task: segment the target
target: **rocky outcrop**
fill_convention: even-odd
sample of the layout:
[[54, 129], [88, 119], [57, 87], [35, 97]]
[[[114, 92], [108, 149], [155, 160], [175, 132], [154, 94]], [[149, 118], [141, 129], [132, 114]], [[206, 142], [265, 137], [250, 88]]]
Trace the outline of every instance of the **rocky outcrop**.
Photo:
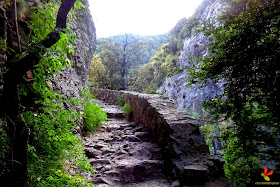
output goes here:
[[209, 153], [209, 149], [205, 142], [203, 137], [199, 129], [200, 125], [198, 121], [175, 108], [172, 102], [166, 97], [159, 95], [142, 94], [134, 92], [117, 91], [98, 89], [91, 89], [91, 93], [100, 99], [113, 104], [117, 104], [119, 95], [124, 94], [125, 102], [130, 104], [133, 112], [132, 117], [133, 120], [147, 128], [162, 150], [166, 167], [169, 172], [169, 176], [179, 179], [181, 183], [190, 185], [197, 184], [203, 184], [207, 181], [216, 179], [219, 177], [224, 175], [223, 168], [223, 162], [216, 158], [211, 157]]
[[[201, 115], [203, 114], [201, 107], [202, 102], [213, 98], [217, 94], [222, 93], [222, 82], [217, 84], [209, 80], [205, 87], [201, 88], [199, 84], [195, 84], [190, 87], [186, 87], [186, 83], [187, 75], [186, 70], [180, 73], [170, 77], [166, 79], [162, 85], [158, 90], [158, 93], [161, 93], [165, 96], [174, 101], [176, 107], [181, 110], [188, 110], [186, 111], [197, 113]], [[181, 69], [184, 69], [184, 67], [192, 67], [193, 65], [198, 66], [199, 64], [195, 63], [194, 59], [198, 57], [207, 55], [207, 50], [206, 46], [209, 39], [201, 33], [194, 34], [195, 28], [192, 29], [192, 34], [184, 40], [184, 47], [180, 54], [178, 63]], [[215, 20], [220, 12], [224, 6], [219, 0], [204, 0], [202, 4], [197, 10], [194, 15], [194, 16], [199, 18], [199, 20]]]

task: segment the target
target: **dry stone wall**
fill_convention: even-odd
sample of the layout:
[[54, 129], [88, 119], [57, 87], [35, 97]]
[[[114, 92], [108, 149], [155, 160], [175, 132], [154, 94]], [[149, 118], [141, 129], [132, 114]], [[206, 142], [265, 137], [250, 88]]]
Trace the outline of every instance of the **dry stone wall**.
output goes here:
[[210, 180], [214, 180], [219, 177], [224, 175], [223, 168], [223, 162], [216, 158], [210, 156], [208, 146], [207, 146], [203, 137], [199, 130], [200, 124], [197, 120], [176, 109], [174, 105], [167, 97], [159, 95], [142, 94], [135, 92], [118, 91], [92, 88], [91, 90], [91, 94], [95, 95], [97, 98], [112, 104], [118, 104], [118, 96], [123, 94], [126, 103], [130, 104], [133, 112], [132, 117], [133, 120], [145, 126], [150, 132], [163, 151], [164, 153], [165, 165], [169, 168], [170, 174], [174, 177], [179, 179], [181, 183], [190, 185], [203, 183]]

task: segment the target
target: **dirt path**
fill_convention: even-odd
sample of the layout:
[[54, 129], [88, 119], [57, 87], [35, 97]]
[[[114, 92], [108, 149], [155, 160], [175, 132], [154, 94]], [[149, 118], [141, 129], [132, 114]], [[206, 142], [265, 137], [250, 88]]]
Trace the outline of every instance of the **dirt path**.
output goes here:
[[108, 122], [103, 125], [99, 131], [89, 136], [84, 139], [85, 150], [90, 162], [96, 173], [92, 176], [85, 174], [85, 177], [93, 181], [96, 187], [105, 187], [109, 186], [120, 187], [161, 187], [178, 186], [178, 182], [173, 182], [168, 181], [164, 174], [165, 172], [165, 167], [160, 149], [157, 145], [150, 137], [149, 133], [145, 128], [135, 124], [135, 123], [126, 121], [122, 114], [120, 107], [106, 104], [100, 101], [96, 101], [97, 104], [101, 106], [108, 115]]

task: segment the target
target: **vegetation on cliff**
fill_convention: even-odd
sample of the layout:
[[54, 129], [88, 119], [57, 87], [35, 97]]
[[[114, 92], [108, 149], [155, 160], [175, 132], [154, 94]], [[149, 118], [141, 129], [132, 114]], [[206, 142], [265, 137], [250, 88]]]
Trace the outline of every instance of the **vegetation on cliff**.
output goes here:
[[[9, 69], [4, 75], [3, 97], [4, 103], [4, 107], [1, 106], [1, 116], [3, 111], [5, 121], [1, 121], [1, 132], [6, 131], [1, 138], [0, 146], [1, 152], [1, 174], [1, 183], [13, 186], [79, 186], [92, 185], [76, 174], [79, 172], [94, 172], [89, 165], [80, 142], [74, 132], [77, 122], [81, 117], [78, 112], [73, 110], [68, 106], [85, 104], [83, 117], [85, 122], [90, 121], [92, 125], [98, 126], [106, 117], [100, 108], [92, 107], [87, 98], [83, 100], [79, 98], [62, 98], [62, 96], [51, 89], [48, 83], [48, 79], [52, 77], [58, 72], [73, 64], [68, 58], [69, 55], [74, 53], [74, 44], [76, 37], [70, 28], [71, 22], [66, 22], [68, 15], [75, 16], [76, 10], [85, 6], [79, 1], [73, 0], [69, 1], [61, 0], [61, 2], [53, 1], [43, 2], [32, 8], [28, 28], [32, 31], [27, 46], [17, 46], [18, 49], [12, 49], [8, 57], [7, 65]], [[12, 8], [15, 14], [17, 14], [16, 8], [17, 4], [14, 0], [11, 4], [5, 2], [2, 6], [8, 10]], [[6, 41], [7, 45], [13, 41]], [[87, 115], [90, 111], [91, 115]]]
[[279, 1], [275, 0], [224, 0], [229, 6], [220, 17], [220, 26], [215, 27], [213, 23], [205, 22], [201, 30], [212, 39], [209, 45], [209, 57], [201, 57], [196, 60], [202, 62], [198, 68], [188, 68], [190, 77], [189, 84], [198, 83], [206, 83], [209, 78], [217, 82], [223, 79], [224, 83], [224, 93], [211, 101], [205, 103], [204, 107], [217, 114], [219, 119], [224, 120], [232, 119], [232, 123], [227, 128], [223, 135], [222, 139], [225, 144], [225, 173], [228, 178], [240, 185], [251, 185], [257, 181], [262, 163], [273, 161], [277, 163], [279, 169], [279, 144], [280, 120], [279, 116], [280, 108], [280, 76], [279, 72], [280, 68], [279, 63], [280, 56], [279, 49], [280, 45], [279, 41], [280, 33], [280, 16]]
[[[179, 57], [184, 45], [185, 38], [190, 37], [193, 29], [196, 28], [197, 23], [199, 19], [200, 14], [198, 10], [197, 13], [188, 19], [184, 18], [180, 20], [175, 26], [175, 27], [170, 30], [168, 34], [168, 39], [167, 43], [162, 45], [160, 49], [156, 52], [154, 56], [152, 56], [149, 62], [134, 71], [134, 75], [132, 78], [132, 83], [129, 88], [130, 90], [147, 93], [156, 93], [158, 89], [162, 84], [167, 77], [174, 75], [183, 71], [183, 68], [180, 68], [178, 63]], [[204, 8], [207, 5], [203, 5]]]

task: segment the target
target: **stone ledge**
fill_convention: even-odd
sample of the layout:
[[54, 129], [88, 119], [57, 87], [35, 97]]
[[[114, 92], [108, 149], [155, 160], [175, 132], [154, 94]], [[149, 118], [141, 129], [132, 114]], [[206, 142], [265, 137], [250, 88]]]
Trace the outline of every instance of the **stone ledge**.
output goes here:
[[143, 94], [135, 92], [119, 91], [103, 89], [98, 89], [92, 88], [90, 93], [94, 95], [99, 99], [105, 101], [111, 104], [118, 104], [118, 96], [124, 94], [125, 102], [131, 105], [133, 113], [132, 118], [135, 122], [143, 124], [148, 129], [163, 151], [165, 159], [165, 163], [171, 172], [170, 174], [179, 179], [181, 183], [190, 185], [195, 184], [201, 184], [207, 181], [212, 180], [224, 175], [223, 168], [223, 162], [216, 158], [210, 157], [209, 148], [199, 130], [200, 125], [198, 121], [185, 114], [184, 112], [177, 110], [172, 102], [166, 97], [160, 95], [148, 94]]

